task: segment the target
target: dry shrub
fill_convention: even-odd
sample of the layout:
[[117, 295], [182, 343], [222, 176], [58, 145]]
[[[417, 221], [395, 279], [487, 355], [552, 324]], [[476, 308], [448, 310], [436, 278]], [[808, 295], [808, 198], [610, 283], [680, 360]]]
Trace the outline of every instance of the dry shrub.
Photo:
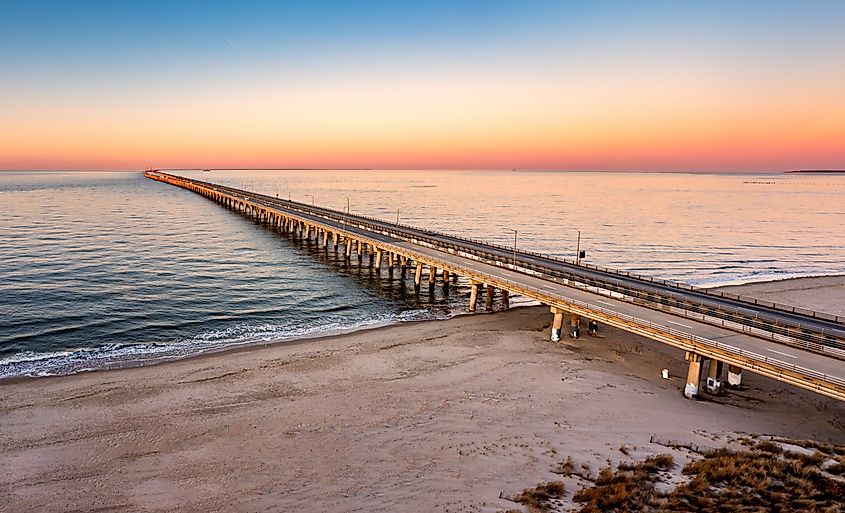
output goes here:
[[660, 455], [650, 457], [643, 461], [635, 464], [627, 463], [620, 464], [615, 472], [609, 467], [602, 469], [593, 487], [581, 489], [573, 497], [573, 501], [585, 503], [580, 512], [585, 513], [594, 513], [617, 510], [624, 511], [634, 511], [657, 506], [658, 495], [653, 491], [657, 472], [671, 468], [674, 463], [671, 455]]
[[510, 500], [527, 506], [537, 511], [550, 511], [550, 500], [561, 498], [565, 492], [565, 486], [563, 482], [559, 481], [554, 481], [541, 484], [534, 488], [529, 488], [524, 490], [519, 495], [513, 496]]
[[[654, 484], [659, 478], [659, 472], [671, 468], [674, 463], [670, 455], [655, 456], [635, 464], [620, 464], [614, 472], [610, 467], [603, 469], [593, 486], [579, 490], [573, 497], [574, 501], [583, 503], [580, 513], [594, 513], [612, 511], [627, 512], [729, 511], [836, 512], [845, 511], [845, 483], [839, 479], [833, 479], [819, 468], [828, 458], [825, 454], [839, 454], [838, 447], [829, 447], [823, 453], [821, 448], [809, 455], [785, 451], [774, 442], [750, 442], [746, 448], [736, 452], [726, 449], [719, 449], [704, 454], [703, 458], [689, 463], [682, 470], [689, 480], [666, 493], [656, 492]], [[842, 460], [827, 469], [841, 472], [845, 465]], [[809, 447], [822, 445], [812, 442], [807, 442]]]

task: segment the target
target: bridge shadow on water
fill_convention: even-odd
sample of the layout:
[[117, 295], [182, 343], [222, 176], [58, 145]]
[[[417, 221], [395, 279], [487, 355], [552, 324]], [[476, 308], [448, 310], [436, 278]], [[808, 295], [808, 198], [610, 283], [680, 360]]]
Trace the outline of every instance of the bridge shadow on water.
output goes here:
[[397, 265], [389, 267], [387, 258], [384, 257], [380, 271], [375, 268], [375, 255], [364, 252], [360, 257], [357, 253], [357, 246], [353, 245], [352, 255], [346, 259], [344, 242], [335, 247], [333, 241], [326, 245], [322, 242], [322, 236], [319, 243], [314, 237], [305, 238], [294, 232], [287, 232], [278, 227], [246, 217], [231, 209], [230, 212], [271, 232], [290, 245], [326, 267], [327, 271], [338, 273], [350, 279], [359, 287], [376, 296], [388, 299], [406, 309], [427, 309], [436, 314], [445, 314], [465, 309], [470, 287], [461, 280], [457, 281], [452, 277], [447, 285], [443, 284], [442, 276], [438, 275], [434, 285], [428, 284], [428, 270], [424, 269], [421, 286], [417, 289], [414, 284], [414, 267], [402, 269]]

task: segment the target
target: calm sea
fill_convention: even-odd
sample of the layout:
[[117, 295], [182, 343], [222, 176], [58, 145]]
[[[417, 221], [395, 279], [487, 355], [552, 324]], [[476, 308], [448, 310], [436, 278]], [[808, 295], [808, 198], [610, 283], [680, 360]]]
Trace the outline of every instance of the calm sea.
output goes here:
[[[61, 374], [176, 358], [238, 345], [253, 344], [404, 320], [446, 317], [462, 308], [465, 292], [461, 287], [415, 294], [411, 282], [371, 270], [258, 225], [195, 194], [143, 178], [141, 173], [109, 172], [3, 172], [0, 181], [0, 377]], [[575, 254], [578, 232], [587, 262], [704, 286], [790, 277], [845, 273], [845, 176], [791, 175], [724, 175], [442, 171], [196, 171], [183, 174], [282, 197], [358, 213], [512, 246], [516, 229], [518, 247], [570, 258]]]

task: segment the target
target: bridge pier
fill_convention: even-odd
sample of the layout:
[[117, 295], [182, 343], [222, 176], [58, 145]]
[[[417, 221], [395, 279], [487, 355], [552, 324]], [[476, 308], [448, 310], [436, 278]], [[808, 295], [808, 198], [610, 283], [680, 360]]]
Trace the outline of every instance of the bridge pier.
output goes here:
[[347, 237], [346, 240], [346, 248], [345, 255], [347, 259], [351, 258], [352, 248], [352, 239]]
[[442, 270], [443, 288], [447, 288], [449, 284], [449, 278], [450, 274], [448, 270], [444, 269]]
[[431, 265], [429, 267], [429, 279], [428, 277], [429, 286], [434, 286], [436, 279], [436, 275], [437, 269], [435, 266]]
[[723, 367], [723, 363], [714, 359], [710, 359], [709, 363], [708, 376], [706, 382], [707, 391], [715, 395], [721, 392], [721, 378]]
[[469, 306], [468, 308], [470, 312], [476, 312], [476, 307], [478, 296], [478, 290], [480, 283], [473, 281], [471, 283], [471, 288]]
[[485, 310], [489, 312], [493, 310], [493, 303], [494, 289], [495, 288], [488, 284], [485, 287], [486, 296], [485, 301]]
[[502, 307], [505, 311], [509, 309], [509, 291], [505, 289], [501, 289], [501, 294], [502, 298], [501, 299]]
[[570, 337], [574, 339], [580, 338], [580, 315], [575, 314], [571, 314], [570, 327]]
[[689, 399], [693, 399], [698, 396], [703, 360], [701, 355], [687, 351], [685, 354], [685, 358], [689, 363], [688, 374], [684, 391], [684, 396]]
[[599, 327], [598, 321], [590, 319], [588, 322], [588, 333], [592, 336], [596, 336], [598, 335]]
[[415, 288], [419, 288], [421, 284], [422, 267], [422, 263], [418, 261], [416, 263], [415, 277], [414, 280]]
[[560, 309], [555, 307], [550, 307], [550, 312], [554, 314], [553, 321], [551, 329], [551, 341], [556, 342], [560, 341], [564, 314], [564, 311]]
[[742, 379], [742, 368], [733, 365], [729, 365], [727, 374], [728, 380], [728, 385], [732, 388], [740, 388]]
[[381, 267], [382, 257], [382, 250], [377, 248], [375, 248], [376, 257], [375, 258], [375, 267], [377, 271], [380, 271]]

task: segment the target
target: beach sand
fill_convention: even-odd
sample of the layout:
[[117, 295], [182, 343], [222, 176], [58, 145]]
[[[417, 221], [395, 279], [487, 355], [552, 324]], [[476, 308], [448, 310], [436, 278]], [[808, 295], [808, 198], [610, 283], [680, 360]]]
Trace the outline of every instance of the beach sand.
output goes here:
[[817, 311], [845, 317], [845, 276], [832, 276], [817, 278], [802, 278], [772, 281], [724, 287], [719, 289], [735, 294], [744, 295], [774, 302], [782, 302], [785, 298], [787, 303]]
[[[0, 511], [502, 511], [519, 506], [503, 498], [537, 483], [561, 478], [550, 470], [568, 456], [594, 473], [608, 463], [669, 451], [651, 438], [716, 447], [735, 434], [769, 434], [845, 444], [845, 404], [745, 372], [745, 389], [702, 401], [687, 401], [681, 394], [686, 368], [681, 351], [604, 326], [599, 338], [549, 343], [550, 313], [540, 306], [499, 313], [461, 316], [449, 320], [411, 323], [319, 339], [251, 348], [148, 367], [90, 373], [67, 377], [17, 380], [0, 386]], [[802, 300], [807, 289], [778, 282], [777, 290], [765, 290], [766, 299]], [[831, 278], [820, 278], [811, 297], [842, 289], [824, 286]], [[664, 366], [671, 372], [669, 381], [659, 377]], [[830, 303], [842, 308], [840, 292]]]

